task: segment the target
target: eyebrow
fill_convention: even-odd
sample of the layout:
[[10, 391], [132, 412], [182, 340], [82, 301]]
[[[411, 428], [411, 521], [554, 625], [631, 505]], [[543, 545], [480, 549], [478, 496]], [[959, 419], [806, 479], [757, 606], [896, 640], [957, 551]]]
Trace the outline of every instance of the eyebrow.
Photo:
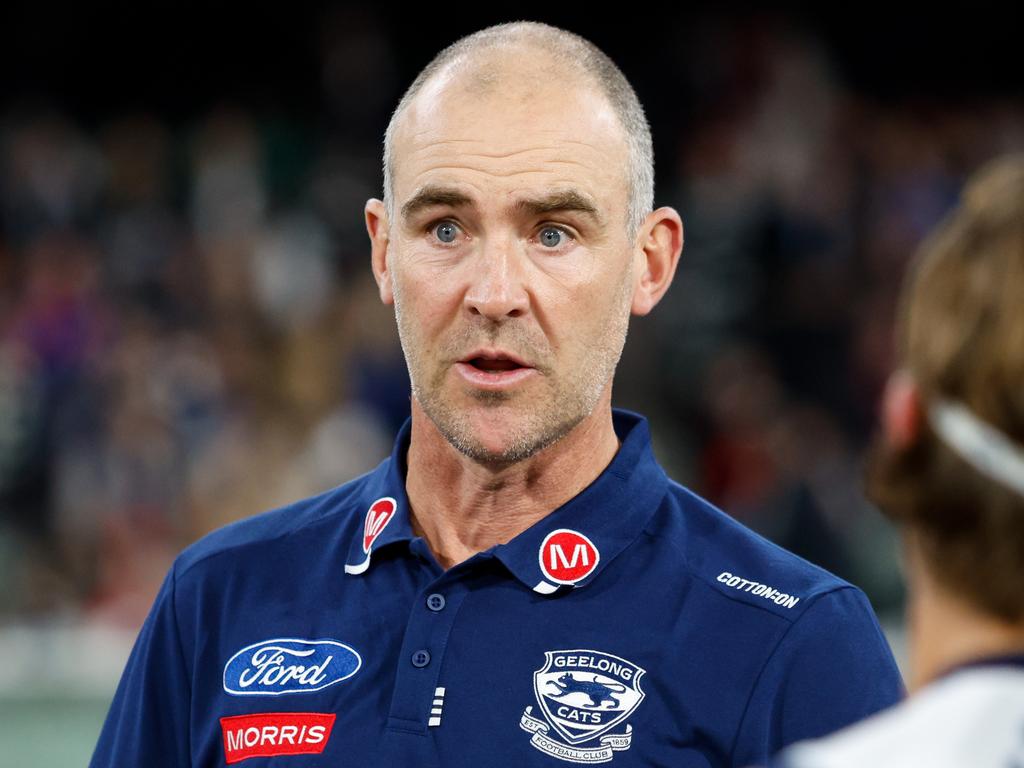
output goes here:
[[[588, 216], [600, 226], [604, 226], [604, 219], [595, 203], [589, 196], [572, 187], [555, 191], [539, 197], [519, 199], [512, 204], [511, 210], [530, 215], [540, 215], [553, 212], [578, 212]], [[424, 209], [434, 206], [464, 207], [473, 205], [473, 199], [458, 189], [434, 185], [427, 185], [420, 190], [401, 207], [402, 218], [408, 219]]]

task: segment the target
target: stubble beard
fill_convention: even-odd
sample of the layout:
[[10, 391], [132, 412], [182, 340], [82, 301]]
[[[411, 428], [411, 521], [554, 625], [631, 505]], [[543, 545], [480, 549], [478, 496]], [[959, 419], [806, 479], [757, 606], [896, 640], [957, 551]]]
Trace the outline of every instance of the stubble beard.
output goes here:
[[[563, 377], [552, 376], [552, 369], [538, 364], [543, 386], [549, 390], [549, 396], [542, 395], [536, 408], [520, 411], [520, 416], [509, 429], [502, 450], [493, 450], [484, 445], [467, 413], [444, 396], [444, 382], [449, 372], [449, 365], [441, 363], [431, 375], [426, 368], [431, 362], [422, 354], [424, 347], [403, 308], [403, 302], [397, 285], [393, 285], [395, 311], [400, 340], [410, 374], [412, 395], [443, 437], [458, 451], [475, 462], [491, 467], [507, 466], [526, 460], [562, 439], [593, 412], [614, 372], [622, 353], [628, 328], [628, 303], [631, 293], [628, 281], [622, 281], [616, 297], [616, 306], [601, 329], [600, 337], [587, 347], [594, 353]], [[505, 325], [492, 324], [486, 330], [490, 343], [519, 351], [534, 350], [536, 346], [515, 321], [505, 321]], [[516, 400], [523, 397], [522, 392], [472, 390], [469, 395], [477, 402], [494, 409], [515, 408]], [[464, 351], [479, 343], [482, 331], [468, 327], [458, 338], [447, 339], [446, 350]]]

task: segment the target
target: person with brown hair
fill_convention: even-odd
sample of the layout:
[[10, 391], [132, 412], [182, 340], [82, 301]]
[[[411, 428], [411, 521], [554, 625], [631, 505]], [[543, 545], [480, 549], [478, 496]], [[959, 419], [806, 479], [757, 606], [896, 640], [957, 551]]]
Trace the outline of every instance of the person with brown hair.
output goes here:
[[1024, 154], [997, 159], [978, 172], [965, 187], [960, 204], [924, 242], [904, 288], [899, 332], [901, 367], [892, 376], [883, 401], [882, 430], [868, 457], [868, 494], [901, 529], [909, 591], [908, 616], [912, 670], [909, 686], [913, 695], [904, 704], [822, 740], [800, 744], [783, 753], [775, 764], [786, 768], [956, 766], [1008, 768], [1024, 764], [1024, 158]]

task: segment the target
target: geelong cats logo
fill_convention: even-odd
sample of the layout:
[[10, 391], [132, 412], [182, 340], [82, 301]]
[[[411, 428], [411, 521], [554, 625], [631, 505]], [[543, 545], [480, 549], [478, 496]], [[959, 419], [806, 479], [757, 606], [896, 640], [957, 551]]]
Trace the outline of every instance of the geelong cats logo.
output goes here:
[[640, 704], [645, 695], [639, 685], [645, 670], [622, 658], [594, 650], [577, 649], [545, 652], [546, 661], [543, 667], [534, 673], [534, 688], [539, 712], [534, 714], [532, 705], [525, 708], [519, 727], [533, 734], [530, 743], [538, 749], [566, 761], [580, 763], [609, 762], [616, 752], [629, 749], [632, 738], [632, 726], [624, 722]]

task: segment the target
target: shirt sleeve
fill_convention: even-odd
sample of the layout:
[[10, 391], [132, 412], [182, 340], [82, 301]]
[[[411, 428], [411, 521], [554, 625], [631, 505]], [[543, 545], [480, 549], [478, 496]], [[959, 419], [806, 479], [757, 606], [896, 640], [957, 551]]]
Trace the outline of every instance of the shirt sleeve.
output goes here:
[[828, 734], [898, 702], [905, 695], [904, 686], [894, 658], [865, 595], [855, 588], [846, 587], [819, 596], [790, 627], [767, 662], [750, 696], [733, 751], [735, 765], [764, 764], [767, 758], [790, 743]]
[[175, 605], [176, 578], [173, 566], [164, 581], [148, 616], [137, 638], [121, 678], [90, 764], [90, 768], [102, 768], [150, 766], [157, 768], [190, 766], [189, 725], [190, 684], [179, 634]]

